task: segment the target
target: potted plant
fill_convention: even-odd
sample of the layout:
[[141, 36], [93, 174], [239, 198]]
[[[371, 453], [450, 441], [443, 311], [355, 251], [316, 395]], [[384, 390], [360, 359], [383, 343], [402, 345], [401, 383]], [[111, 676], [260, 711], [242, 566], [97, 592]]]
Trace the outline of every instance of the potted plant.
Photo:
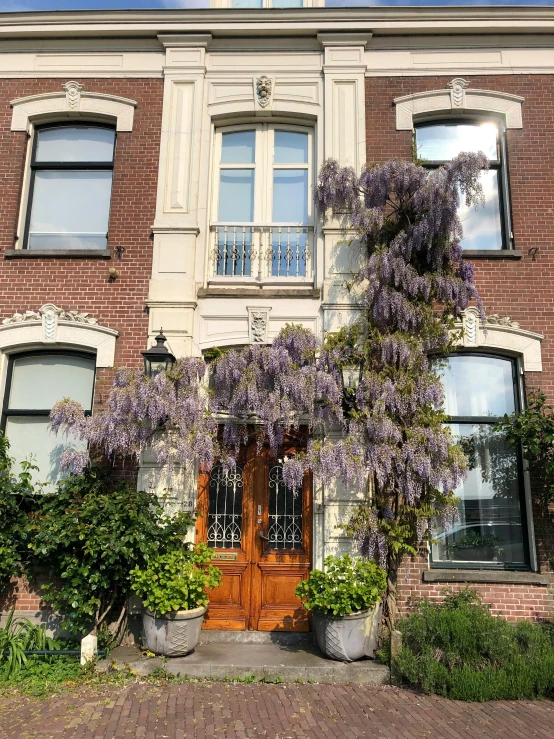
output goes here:
[[502, 556], [503, 552], [503, 548], [497, 545], [502, 541], [491, 533], [479, 534], [475, 532], [470, 532], [461, 539], [448, 547], [448, 551], [453, 558], [460, 561], [489, 561], [493, 560], [495, 556]]
[[145, 569], [135, 568], [130, 573], [132, 591], [141, 597], [145, 609], [143, 613], [143, 632], [146, 647], [154, 653], [173, 657], [186, 655], [195, 648], [199, 640], [202, 625], [208, 602], [207, 591], [219, 585], [222, 577], [221, 570], [210, 564], [213, 551], [203, 544], [193, 545], [184, 543], [183, 547], [151, 558]]
[[307, 579], [297, 585], [296, 594], [303, 603], [306, 609], [313, 612], [313, 625], [318, 645], [322, 652], [332, 659], [348, 662], [356, 660], [366, 656], [373, 657], [376, 647], [381, 615], [381, 598], [386, 588], [386, 572], [373, 561], [352, 557], [347, 554], [340, 557], [329, 556], [325, 560], [325, 571], [313, 569]]

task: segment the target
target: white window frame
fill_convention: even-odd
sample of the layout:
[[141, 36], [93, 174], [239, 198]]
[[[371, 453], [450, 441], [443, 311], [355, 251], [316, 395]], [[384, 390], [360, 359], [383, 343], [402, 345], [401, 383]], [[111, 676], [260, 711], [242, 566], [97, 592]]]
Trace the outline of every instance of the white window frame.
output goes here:
[[[214, 131], [213, 185], [212, 190], [210, 232], [210, 246], [208, 253], [207, 273], [209, 282], [256, 283], [262, 281], [265, 285], [289, 283], [313, 283], [315, 246], [314, 229], [315, 210], [312, 196], [314, 184], [314, 129], [310, 126], [285, 123], [267, 123], [248, 123], [216, 127]], [[213, 275], [213, 267], [214, 229], [226, 226], [237, 227], [250, 226], [254, 228], [254, 248], [257, 256], [252, 258], [251, 276], [238, 276]], [[297, 228], [307, 229], [310, 257], [307, 263], [305, 276], [272, 276], [268, 264], [268, 260], [263, 258], [269, 251], [268, 231], [270, 227]], [[224, 224], [218, 220], [220, 181], [220, 173], [221, 169], [254, 169], [254, 220], [250, 222], [231, 222]], [[273, 222], [273, 171], [305, 169], [308, 173], [307, 212], [307, 222]], [[308, 134], [308, 163], [275, 164], [273, 160], [275, 131], [287, 131]], [[221, 158], [223, 134], [234, 132], [255, 130], [255, 155], [253, 163], [221, 163]]]

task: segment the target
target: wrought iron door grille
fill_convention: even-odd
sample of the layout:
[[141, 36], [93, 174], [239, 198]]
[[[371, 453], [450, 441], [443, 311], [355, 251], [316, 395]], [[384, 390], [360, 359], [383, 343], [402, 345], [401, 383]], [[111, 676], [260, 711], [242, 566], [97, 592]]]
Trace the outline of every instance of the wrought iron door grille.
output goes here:
[[275, 465], [270, 469], [269, 478], [269, 513], [268, 546], [275, 549], [302, 549], [302, 491], [294, 491], [285, 485], [282, 475], [282, 465]]
[[207, 541], [209, 546], [217, 548], [241, 548], [242, 521], [243, 469], [238, 466], [232, 470], [225, 472], [222, 465], [218, 464], [213, 467], [210, 473], [209, 490], [208, 528]]

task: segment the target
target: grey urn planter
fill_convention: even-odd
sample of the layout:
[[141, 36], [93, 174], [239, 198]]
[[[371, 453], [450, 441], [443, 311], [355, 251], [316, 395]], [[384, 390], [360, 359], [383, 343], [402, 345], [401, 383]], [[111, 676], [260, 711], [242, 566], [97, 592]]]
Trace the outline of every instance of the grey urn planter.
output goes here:
[[322, 612], [313, 611], [313, 626], [318, 646], [326, 656], [337, 661], [350, 662], [366, 657], [373, 658], [377, 646], [382, 610], [381, 605], [379, 601], [374, 608], [340, 617], [321, 613]]
[[206, 607], [199, 607], [191, 610], [175, 611], [161, 616], [157, 616], [145, 608], [143, 615], [143, 632], [145, 645], [151, 652], [168, 657], [184, 656], [194, 650], [199, 640]]

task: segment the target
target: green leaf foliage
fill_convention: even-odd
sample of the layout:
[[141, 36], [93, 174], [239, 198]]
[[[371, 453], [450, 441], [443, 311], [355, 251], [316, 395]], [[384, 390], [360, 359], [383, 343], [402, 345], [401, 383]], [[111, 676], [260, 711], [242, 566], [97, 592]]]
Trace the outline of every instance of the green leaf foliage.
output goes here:
[[60, 483], [56, 494], [36, 496], [35, 512], [31, 515], [29, 545], [35, 564], [47, 568], [51, 574], [51, 581], [43, 587], [42, 596], [55, 610], [65, 614], [64, 625], [76, 634], [84, 633], [105, 623], [113, 606], [121, 609], [130, 590], [129, 571], [136, 567], [145, 567], [147, 561], [156, 555], [180, 548], [193, 519], [190, 514], [181, 512], [170, 516], [165, 512], [162, 501], [152, 493], [137, 491], [127, 482], [114, 482], [106, 472], [93, 468], [77, 476], [72, 476]]
[[386, 587], [386, 572], [372, 560], [354, 558], [346, 554], [340, 557], [330, 556], [325, 559], [325, 571], [315, 569], [311, 571], [308, 579], [299, 583], [296, 589], [296, 595], [303, 603], [307, 610], [316, 610], [325, 614], [343, 616], [361, 611], [373, 607], [384, 594]]
[[14, 617], [15, 606], [8, 615], [4, 627], [0, 629], [0, 668], [7, 679], [18, 673], [27, 662], [26, 650], [49, 650], [57, 648], [57, 642], [46, 635], [45, 627], [39, 625], [35, 625], [28, 619]]
[[[483, 604], [475, 590], [447, 591], [442, 603], [432, 603], [424, 599], [418, 602], [413, 613], [396, 624], [402, 635], [402, 651], [393, 664], [394, 674], [401, 683], [455, 700], [477, 701], [496, 700], [516, 700], [554, 697], [554, 641], [552, 629], [546, 626], [525, 622], [513, 624], [491, 614], [488, 606]], [[386, 650], [380, 657], [387, 658]]]
[[524, 457], [527, 461], [533, 482], [533, 496], [539, 502], [546, 505], [554, 501], [554, 411], [552, 407], [546, 404], [546, 396], [541, 391], [529, 393], [525, 410], [520, 413], [509, 416], [505, 415], [502, 421], [497, 424], [496, 430], [501, 431], [505, 434], [508, 441], [513, 445], [521, 444]]
[[9, 456], [9, 443], [4, 435], [0, 433], [0, 584], [0, 588], [8, 582], [11, 577], [20, 575], [26, 566], [28, 557], [27, 542], [29, 534], [28, 519], [28, 514], [33, 507], [34, 495], [31, 479], [32, 464], [28, 462], [23, 462], [19, 474], [14, 473], [12, 460]]
[[222, 574], [220, 569], [210, 564], [213, 552], [204, 544], [193, 545], [189, 544], [177, 550], [164, 553], [150, 559], [146, 567], [137, 567], [130, 572], [132, 590], [142, 598], [144, 606], [158, 616], [181, 610], [191, 610], [208, 604], [208, 591], [221, 583]]

